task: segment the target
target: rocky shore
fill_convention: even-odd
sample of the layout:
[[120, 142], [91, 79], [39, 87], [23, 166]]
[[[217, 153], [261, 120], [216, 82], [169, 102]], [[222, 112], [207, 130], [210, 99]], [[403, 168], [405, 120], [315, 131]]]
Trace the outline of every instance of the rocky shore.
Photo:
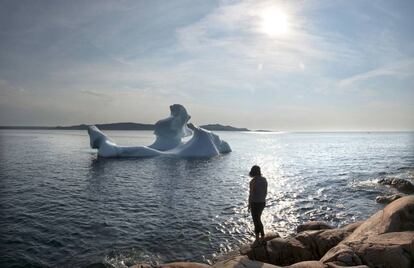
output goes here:
[[[407, 268], [414, 267], [414, 195], [408, 195], [397, 199], [364, 221], [354, 223], [338, 228], [334, 228], [323, 222], [310, 222], [298, 226], [296, 235], [286, 239], [281, 238], [276, 234], [268, 236], [262, 244], [254, 246], [250, 245], [242, 248], [235, 254], [217, 262], [211, 266], [206, 264], [190, 262], [178, 262], [159, 265], [156, 267], [171, 268], [251, 268], [275, 268], [279, 267], [300, 268], [314, 268], [367, 267]], [[137, 264], [130, 267], [137, 268], [152, 267], [147, 264]]]
[[380, 184], [388, 186], [394, 188], [398, 193], [388, 195], [380, 196], [376, 197], [376, 202], [386, 204], [390, 203], [404, 196], [404, 194], [414, 194], [414, 186], [409, 180], [400, 178], [383, 178], [378, 181], [379, 185]]

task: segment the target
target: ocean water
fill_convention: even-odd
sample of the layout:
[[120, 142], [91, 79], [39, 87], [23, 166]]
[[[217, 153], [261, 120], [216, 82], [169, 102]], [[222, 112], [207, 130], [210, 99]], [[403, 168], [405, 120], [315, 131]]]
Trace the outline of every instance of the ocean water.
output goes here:
[[[414, 178], [414, 133], [261, 133], [217, 132], [233, 149], [233, 153], [209, 159], [180, 159], [169, 157], [134, 159], [98, 159], [94, 150], [89, 148], [89, 139], [85, 131], [0, 130], [0, 267], [26, 266], [59, 267], [83, 266], [93, 263], [109, 263], [121, 268], [137, 262], [157, 263], [178, 260], [189, 260], [210, 263], [218, 256], [234, 250], [253, 239], [252, 222], [247, 209], [248, 185], [250, 178], [246, 175], [253, 164], [259, 164], [269, 184], [268, 201], [263, 216], [266, 231], [279, 232], [282, 237], [291, 235], [298, 224], [310, 220], [323, 220], [337, 226], [366, 218], [384, 206], [375, 202], [375, 196], [394, 192], [393, 189], [378, 184], [377, 179], [386, 177]], [[106, 131], [114, 140], [123, 145], [149, 145], [153, 139], [153, 133], [142, 131]]]

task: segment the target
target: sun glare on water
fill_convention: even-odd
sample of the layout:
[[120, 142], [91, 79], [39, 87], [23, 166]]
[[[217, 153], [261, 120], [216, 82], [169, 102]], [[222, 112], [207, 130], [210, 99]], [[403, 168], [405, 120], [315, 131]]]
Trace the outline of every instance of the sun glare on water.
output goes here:
[[287, 34], [289, 30], [289, 24], [288, 17], [287, 13], [283, 10], [279, 8], [274, 7], [262, 11], [259, 16], [261, 20], [260, 25], [260, 31], [270, 36], [279, 36]]

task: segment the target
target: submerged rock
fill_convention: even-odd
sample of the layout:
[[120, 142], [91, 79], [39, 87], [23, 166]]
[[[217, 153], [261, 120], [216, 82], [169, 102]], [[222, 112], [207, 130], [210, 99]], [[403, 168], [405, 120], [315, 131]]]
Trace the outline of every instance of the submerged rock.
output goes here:
[[376, 201], [377, 203], [388, 204], [402, 197], [402, 195], [398, 194], [394, 194], [392, 195], [378, 196], [376, 197]]
[[395, 188], [399, 191], [407, 194], [414, 193], [414, 185], [409, 181], [405, 179], [397, 178], [385, 178], [378, 181], [378, 183], [385, 185], [389, 185]]

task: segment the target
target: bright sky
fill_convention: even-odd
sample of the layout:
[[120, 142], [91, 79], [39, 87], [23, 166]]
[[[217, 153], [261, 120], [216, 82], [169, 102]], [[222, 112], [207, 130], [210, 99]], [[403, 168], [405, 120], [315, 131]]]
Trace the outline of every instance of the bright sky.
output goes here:
[[323, 1], [304, 0], [276, 1], [257, 0], [239, 1], [231, 0], [217, 1], [195, 0], [160, 1], [103, 1], [24, 1], [2, 0], [0, 4], [0, 125], [70, 125], [82, 123], [137, 122], [152, 123], [169, 114], [169, 104], [182, 103], [192, 116], [194, 124], [219, 123], [255, 129], [292, 130], [414, 130], [414, 1], [337, 0]]

